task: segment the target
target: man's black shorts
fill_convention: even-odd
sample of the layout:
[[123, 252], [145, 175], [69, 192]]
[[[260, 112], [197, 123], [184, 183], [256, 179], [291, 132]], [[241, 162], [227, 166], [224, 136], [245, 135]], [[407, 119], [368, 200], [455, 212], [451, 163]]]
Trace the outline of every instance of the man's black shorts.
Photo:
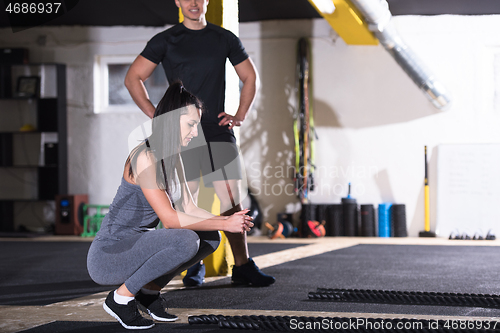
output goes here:
[[181, 154], [187, 181], [199, 180], [202, 174], [205, 187], [213, 187], [212, 181], [223, 181], [231, 179], [242, 179], [242, 172], [241, 167], [242, 163], [239, 149], [236, 143], [236, 139], [232, 133], [222, 133], [212, 138], [207, 143], [202, 133], [197, 137], [193, 138], [188, 147], [183, 148]]

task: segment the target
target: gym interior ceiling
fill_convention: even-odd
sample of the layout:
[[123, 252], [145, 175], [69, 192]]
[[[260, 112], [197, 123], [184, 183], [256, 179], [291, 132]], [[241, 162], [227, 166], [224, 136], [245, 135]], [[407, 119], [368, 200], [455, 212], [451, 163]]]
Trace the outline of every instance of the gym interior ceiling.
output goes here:
[[[75, 7], [67, 13], [45, 24], [52, 26], [72, 25], [91, 26], [162, 26], [170, 24], [175, 24], [178, 20], [178, 12], [174, 1], [162, 0], [108, 0], [104, 1], [98, 0], [71, 0], [77, 3]], [[472, 15], [500, 14], [500, 1], [496, 0], [388, 0], [389, 6], [393, 15], [439, 15], [443, 14]], [[269, 20], [320, 18], [318, 13], [307, 0], [239, 0], [239, 16], [240, 22], [247, 22]], [[0, 11], [0, 27], [8, 27], [9, 23], [5, 11]]]

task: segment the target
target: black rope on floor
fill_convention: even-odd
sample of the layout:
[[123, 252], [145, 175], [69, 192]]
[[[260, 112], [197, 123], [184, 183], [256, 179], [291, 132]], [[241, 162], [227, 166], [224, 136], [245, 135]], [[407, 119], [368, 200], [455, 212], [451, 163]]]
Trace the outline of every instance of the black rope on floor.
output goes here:
[[254, 330], [278, 332], [341, 332], [352, 333], [356, 332], [379, 333], [391, 332], [392, 333], [438, 333], [447, 332], [466, 333], [464, 332], [475, 333], [500, 332], [500, 323], [487, 320], [480, 321], [462, 320], [425, 320], [402, 318], [369, 318], [323, 317], [289, 316], [233, 316], [211, 315], [202, 315], [198, 316], [190, 316], [188, 320], [190, 324], [217, 324], [219, 328], [249, 330]]
[[308, 296], [312, 300], [319, 300], [341, 302], [381, 303], [396, 304], [425, 305], [454, 306], [480, 307], [487, 308], [500, 308], [500, 295], [476, 294], [444, 293], [434, 292], [391, 291], [389, 290], [371, 290], [349, 289], [336, 289], [318, 288], [316, 292], [310, 292]]

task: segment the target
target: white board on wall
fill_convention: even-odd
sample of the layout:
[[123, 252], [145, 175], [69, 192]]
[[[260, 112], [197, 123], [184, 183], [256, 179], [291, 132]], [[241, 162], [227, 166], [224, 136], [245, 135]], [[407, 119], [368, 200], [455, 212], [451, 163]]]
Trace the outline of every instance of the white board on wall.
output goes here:
[[500, 144], [447, 144], [438, 146], [437, 169], [437, 202], [436, 233], [441, 237], [448, 237], [452, 232], [467, 233], [472, 237], [477, 231], [484, 237], [490, 229], [496, 234], [500, 233]]

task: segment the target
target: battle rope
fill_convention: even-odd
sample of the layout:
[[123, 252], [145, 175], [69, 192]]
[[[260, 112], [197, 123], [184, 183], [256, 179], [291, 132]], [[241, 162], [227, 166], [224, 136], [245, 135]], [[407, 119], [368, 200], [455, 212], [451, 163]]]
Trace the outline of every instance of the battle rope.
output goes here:
[[201, 315], [199, 316], [190, 316], [188, 319], [190, 325], [201, 324], [217, 324], [219, 328], [281, 332], [354, 332], [384, 332], [418, 333], [427, 332], [455, 332], [459, 333], [464, 332], [500, 332], [500, 324], [486, 319], [482, 321], [458, 320], [433, 320], [398, 318], [368, 318], [324, 317], [289, 316], [233, 316], [211, 315]]
[[316, 292], [309, 292], [309, 299], [314, 300], [319, 300], [341, 302], [381, 303], [390, 304], [430, 305], [449, 306], [481, 307], [485, 308], [500, 308], [500, 295], [476, 294], [446, 293], [434, 292], [391, 291], [387, 290], [369, 290], [347, 289], [334, 289], [318, 288]]

